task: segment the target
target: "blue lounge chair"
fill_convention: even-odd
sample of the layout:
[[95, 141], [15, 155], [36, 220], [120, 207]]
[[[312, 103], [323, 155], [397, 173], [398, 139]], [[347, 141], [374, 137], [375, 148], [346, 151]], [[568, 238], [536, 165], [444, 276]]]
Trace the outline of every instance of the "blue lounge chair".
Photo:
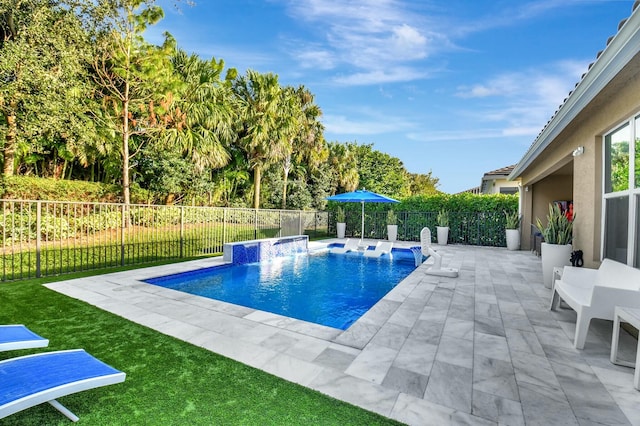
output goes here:
[[45, 347], [48, 346], [49, 341], [33, 332], [23, 325], [0, 325], [0, 352], [4, 351], [24, 349]]
[[56, 398], [86, 390], [125, 381], [125, 373], [115, 369], [92, 356], [83, 350], [73, 350], [41, 353], [0, 361], [0, 419], [20, 411], [47, 402], [74, 422], [78, 420], [77, 416], [59, 403]]

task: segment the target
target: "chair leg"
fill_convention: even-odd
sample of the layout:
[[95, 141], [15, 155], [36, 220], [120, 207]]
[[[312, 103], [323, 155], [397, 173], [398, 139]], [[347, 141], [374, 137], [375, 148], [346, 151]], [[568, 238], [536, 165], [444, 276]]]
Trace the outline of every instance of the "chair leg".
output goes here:
[[551, 300], [550, 307], [549, 309], [553, 311], [557, 310], [559, 306], [560, 302], [560, 298], [558, 294], [555, 290], [553, 290]]
[[574, 340], [574, 347], [577, 349], [583, 349], [584, 347], [588, 331], [591, 319], [591, 317], [585, 315], [580, 311], [577, 312], [576, 328]]

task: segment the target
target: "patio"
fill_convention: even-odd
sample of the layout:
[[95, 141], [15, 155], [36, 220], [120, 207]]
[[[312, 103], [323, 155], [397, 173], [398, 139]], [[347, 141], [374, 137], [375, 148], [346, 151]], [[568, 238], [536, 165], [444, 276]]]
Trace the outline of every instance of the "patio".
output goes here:
[[[542, 283], [540, 259], [528, 252], [513, 252], [506, 249], [456, 245], [441, 247], [445, 266], [461, 269], [458, 279], [425, 275], [423, 264], [345, 332], [146, 284], [139, 280], [222, 263], [221, 257], [46, 284], [50, 288], [156, 330], [364, 408], [412, 425], [483, 424], [533, 425], [570, 424], [640, 424], [640, 393], [633, 388], [633, 369], [613, 365], [609, 361], [612, 322], [593, 320], [584, 351], [572, 349], [575, 314], [572, 310], [548, 311], [550, 292]], [[636, 340], [622, 331], [620, 357], [633, 360]], [[408, 246], [416, 243], [396, 243]]]

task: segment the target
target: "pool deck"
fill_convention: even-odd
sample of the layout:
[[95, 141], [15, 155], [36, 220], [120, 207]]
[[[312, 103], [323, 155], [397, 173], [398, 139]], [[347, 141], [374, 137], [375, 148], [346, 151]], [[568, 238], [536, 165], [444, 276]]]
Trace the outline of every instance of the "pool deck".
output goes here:
[[[454, 245], [435, 247], [443, 256], [443, 265], [461, 270], [457, 279], [425, 275], [428, 265], [422, 264], [351, 327], [343, 331], [142, 283], [142, 279], [222, 264], [222, 258], [213, 258], [46, 284], [49, 288], [146, 326], [320, 392], [411, 425], [640, 425], [640, 392], [633, 388], [633, 369], [609, 363], [612, 321], [593, 320], [584, 350], [572, 348], [576, 313], [569, 309], [549, 310], [550, 291], [542, 284], [541, 259], [527, 251], [509, 251], [505, 249]], [[635, 359], [636, 340], [622, 330], [619, 357], [629, 360]], [[418, 244], [397, 242], [394, 247], [409, 247]]]

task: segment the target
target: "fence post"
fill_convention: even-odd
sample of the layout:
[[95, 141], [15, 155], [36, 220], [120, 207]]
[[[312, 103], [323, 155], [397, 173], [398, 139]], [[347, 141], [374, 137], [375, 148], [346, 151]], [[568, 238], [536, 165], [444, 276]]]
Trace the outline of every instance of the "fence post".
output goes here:
[[120, 260], [121, 266], [125, 266], [125, 245], [127, 222], [126, 216], [127, 212], [125, 204], [122, 204], [121, 209], [121, 249], [120, 247], [121, 253], [121, 258]]
[[255, 209], [254, 222], [254, 239], [258, 239], [258, 209]]
[[42, 205], [42, 201], [37, 201], [36, 204], [36, 278], [40, 278], [41, 276], [41, 215], [42, 217], [41, 211]]
[[227, 214], [227, 207], [223, 208], [223, 215], [222, 234], [222, 242], [221, 246], [225, 246], [223, 245], [227, 242], [226, 238], [226, 234]]
[[302, 211], [299, 211], [299, 231], [298, 235], [303, 235], [303, 226]]
[[180, 247], [179, 257], [182, 258], [184, 257], [184, 206], [180, 206], [180, 242], [179, 249]]

